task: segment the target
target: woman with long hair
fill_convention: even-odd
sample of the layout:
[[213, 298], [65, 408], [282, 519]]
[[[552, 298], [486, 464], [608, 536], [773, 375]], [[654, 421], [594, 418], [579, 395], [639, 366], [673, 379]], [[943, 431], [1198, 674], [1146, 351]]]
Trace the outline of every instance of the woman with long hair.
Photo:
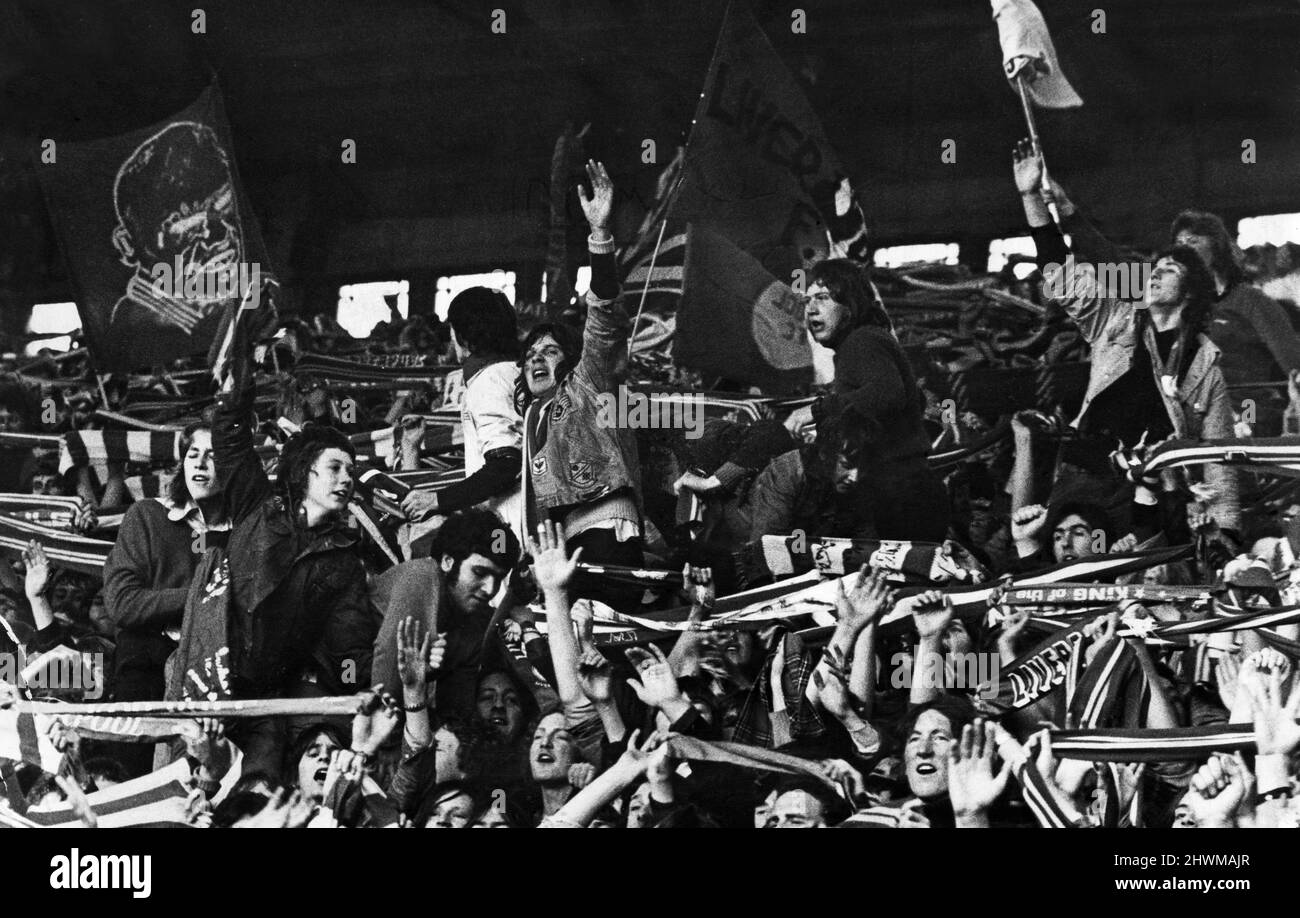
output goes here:
[[[190, 582], [204, 549], [224, 545], [230, 526], [215, 468], [211, 426], [202, 421], [186, 427], [180, 438], [180, 461], [164, 495], [132, 504], [127, 510], [104, 569], [105, 610], [116, 626], [115, 684], [117, 701], [162, 700], [165, 693], [165, 663], [177, 646]], [[145, 744], [119, 744], [115, 752], [134, 777], [149, 772], [154, 748]]]

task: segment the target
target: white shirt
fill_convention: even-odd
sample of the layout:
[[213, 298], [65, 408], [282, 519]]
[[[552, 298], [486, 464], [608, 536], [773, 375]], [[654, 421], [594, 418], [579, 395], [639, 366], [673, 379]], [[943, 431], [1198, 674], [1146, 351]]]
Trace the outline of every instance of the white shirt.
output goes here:
[[[487, 365], [466, 382], [461, 414], [464, 438], [465, 470], [467, 478], [484, 466], [486, 452], [504, 448], [522, 449], [522, 419], [515, 407], [515, 386], [520, 370], [514, 363], [503, 361]], [[508, 492], [485, 501], [485, 506], [498, 514], [522, 540], [523, 508], [520, 484], [516, 483]]]

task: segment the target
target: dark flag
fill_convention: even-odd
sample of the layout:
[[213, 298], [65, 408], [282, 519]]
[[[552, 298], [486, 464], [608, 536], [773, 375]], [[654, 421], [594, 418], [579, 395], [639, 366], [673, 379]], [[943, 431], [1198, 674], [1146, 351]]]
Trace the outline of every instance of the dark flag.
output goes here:
[[827, 231], [837, 212], [836, 196], [847, 179], [805, 95], [744, 4], [736, 2], [728, 6], [686, 150], [682, 176], [669, 211], [669, 220], [694, 223], [722, 235], [757, 259], [771, 275], [789, 284], [792, 271], [803, 266], [802, 249], [809, 246], [825, 252]]
[[773, 277], [758, 260], [720, 234], [692, 223], [688, 230], [684, 295], [678, 318], [674, 346], [677, 363], [738, 382], [760, 386], [766, 393], [783, 394], [811, 381], [811, 352], [803, 319], [803, 305], [790, 287]]
[[56, 162], [36, 167], [75, 290], [78, 308], [97, 369], [110, 370], [149, 366], [204, 352], [211, 346], [225, 314], [238, 307], [259, 308], [271, 273], [257, 224], [239, 185], [229, 130], [218, 90], [213, 84], [190, 106], [163, 122], [127, 134], [85, 142], [59, 142]]
[[629, 312], [636, 312], [644, 296], [644, 311], [635, 331], [633, 353], [658, 349], [671, 334], [674, 362], [715, 376], [759, 386], [772, 393], [791, 392], [812, 381], [812, 353], [804, 327], [802, 305], [790, 285], [793, 271], [804, 266], [806, 249], [838, 256], [862, 257], [866, 241], [865, 223], [848, 181], [806, 97], [743, 3], [728, 6], [687, 146], [666, 172], [666, 191], [624, 261], [629, 270], [624, 286]]

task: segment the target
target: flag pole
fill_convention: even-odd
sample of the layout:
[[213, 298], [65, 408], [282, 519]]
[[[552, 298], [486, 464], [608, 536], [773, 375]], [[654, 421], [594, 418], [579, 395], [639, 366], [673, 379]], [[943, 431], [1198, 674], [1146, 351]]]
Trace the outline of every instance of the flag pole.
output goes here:
[[662, 221], [661, 226], [651, 259], [637, 311], [631, 325], [628, 340], [627, 358], [630, 361], [632, 355], [634, 339], [653, 278], [653, 273], [668, 222], [666, 216]]
[[[1018, 74], [1014, 77], [1027, 126], [1033, 152], [1039, 159], [1041, 165], [1043, 190], [1050, 190], [1051, 186], [1045, 159], [1037, 131], [1032, 102], [1028, 92], [1029, 77], [1026, 75], [1030, 67], [1022, 66]], [[1060, 228], [1061, 220], [1057, 204], [1053, 201], [1046, 204], [1055, 224]]]

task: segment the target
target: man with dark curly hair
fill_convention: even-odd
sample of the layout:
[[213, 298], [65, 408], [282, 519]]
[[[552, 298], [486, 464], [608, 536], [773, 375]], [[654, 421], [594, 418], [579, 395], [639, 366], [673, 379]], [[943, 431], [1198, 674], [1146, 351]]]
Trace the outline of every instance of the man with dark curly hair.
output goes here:
[[432, 630], [446, 637], [447, 644], [442, 664], [437, 674], [436, 707], [439, 714], [469, 718], [473, 714], [477, 677], [484, 663], [485, 639], [493, 614], [492, 599], [497, 595], [508, 572], [519, 562], [519, 542], [504, 521], [489, 510], [473, 509], [452, 514], [438, 531], [432, 546], [432, 556], [398, 565], [377, 578], [371, 588], [372, 603], [385, 615], [374, 646], [373, 681], [395, 695], [401, 694], [397, 655], [398, 630], [410, 616], [420, 620], [423, 634]]

